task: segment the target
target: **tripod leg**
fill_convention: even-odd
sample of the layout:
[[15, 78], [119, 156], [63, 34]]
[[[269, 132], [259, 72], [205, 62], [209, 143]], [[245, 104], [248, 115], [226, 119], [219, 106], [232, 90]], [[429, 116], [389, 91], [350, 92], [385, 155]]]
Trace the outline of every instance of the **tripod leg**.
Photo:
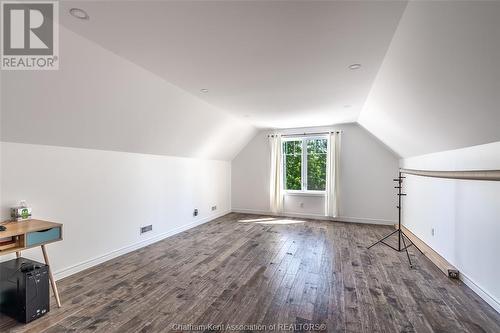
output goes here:
[[368, 249], [369, 249], [375, 245], [382, 242], [382, 241], [391, 236], [395, 233], [399, 231], [397, 230], [396, 230], [392, 232], [376, 242], [368, 247]]
[[405, 249], [408, 259], [410, 266], [410, 268], [414, 268], [413, 267], [410, 256], [408, 250], [406, 246], [406, 243], [404, 238], [404, 234], [402, 234], [401, 237], [402, 238]]
[[410, 245], [413, 245], [423, 256], [424, 254], [420, 248], [416, 246], [416, 244], [412, 242], [410, 238], [402, 231], [402, 234], [405, 235], [403, 236], [407, 238], [410, 243]]

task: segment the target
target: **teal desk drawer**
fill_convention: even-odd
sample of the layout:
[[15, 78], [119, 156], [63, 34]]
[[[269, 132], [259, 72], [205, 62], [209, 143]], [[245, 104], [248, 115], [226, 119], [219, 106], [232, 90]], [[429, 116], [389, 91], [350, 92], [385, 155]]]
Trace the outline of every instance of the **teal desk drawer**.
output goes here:
[[56, 228], [46, 229], [48, 230], [27, 233], [26, 238], [26, 245], [27, 247], [40, 244], [58, 240], [61, 239], [61, 228], [59, 227], [54, 227]]

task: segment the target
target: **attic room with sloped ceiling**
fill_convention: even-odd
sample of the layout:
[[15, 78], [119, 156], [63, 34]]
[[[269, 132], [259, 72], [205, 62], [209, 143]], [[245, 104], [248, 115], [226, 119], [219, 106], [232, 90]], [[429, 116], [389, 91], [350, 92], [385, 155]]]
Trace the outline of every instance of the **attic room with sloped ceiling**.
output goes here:
[[500, 65], [500, 1], [122, 1], [1, 1], [0, 114], [0, 332], [500, 332]]

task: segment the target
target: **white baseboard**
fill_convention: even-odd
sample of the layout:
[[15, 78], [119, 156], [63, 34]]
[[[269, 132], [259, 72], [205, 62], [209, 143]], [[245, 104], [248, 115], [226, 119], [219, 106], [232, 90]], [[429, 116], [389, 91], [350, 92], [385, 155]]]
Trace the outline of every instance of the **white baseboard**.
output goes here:
[[122, 255], [152, 244], [179, 233], [208, 222], [212, 220], [225, 215], [232, 211], [228, 210], [220, 213], [210, 215], [206, 217], [198, 219], [191, 223], [178, 227], [177, 227], [148, 239], [120, 248], [105, 254], [79, 263], [59, 270], [54, 273], [54, 278], [58, 280], [82, 271]]
[[285, 212], [278, 214], [268, 211], [237, 208], [233, 208], [231, 211], [235, 213], [255, 214], [260, 215], [282, 216], [287, 217], [295, 217], [312, 219], [327, 220], [343, 222], [360, 223], [370, 224], [389, 225], [393, 225], [398, 222], [394, 220], [374, 219], [370, 218], [366, 218], [344, 217], [344, 216], [333, 218], [326, 216], [318, 214], [307, 214], [297, 213]]
[[378, 219], [368, 218], [364, 218], [350, 217], [340, 216], [342, 217], [334, 218], [333, 220], [342, 222], [361, 223], [368, 224], [389, 225], [393, 225], [397, 223], [397, 221], [395, 220]]
[[481, 298], [486, 302], [494, 309], [499, 313], [500, 313], [500, 301], [487, 292], [461, 271], [459, 276], [461, 281], [465, 284], [471, 289]]
[[271, 211], [258, 210], [248, 209], [234, 208], [230, 212], [237, 213], [250, 214], [261, 215], [280, 216], [287, 217], [296, 217], [314, 219], [326, 220], [330, 220], [330, 218], [326, 216], [317, 214], [311, 214], [289, 213], [280, 213], [280, 214], [269, 212]]

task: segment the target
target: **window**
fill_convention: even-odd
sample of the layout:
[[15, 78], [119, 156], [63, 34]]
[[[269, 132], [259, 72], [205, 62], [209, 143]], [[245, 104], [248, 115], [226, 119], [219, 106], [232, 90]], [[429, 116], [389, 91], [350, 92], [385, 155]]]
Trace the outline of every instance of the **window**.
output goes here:
[[328, 145], [328, 141], [326, 137], [303, 137], [305, 138], [292, 137], [283, 139], [283, 167], [284, 189], [288, 191], [325, 191], [326, 187], [326, 166]]
[[283, 170], [285, 179], [284, 183], [285, 185], [285, 190], [302, 190], [302, 148], [303, 144], [301, 140], [293, 140], [283, 142], [283, 148], [284, 156], [283, 160], [284, 166]]

